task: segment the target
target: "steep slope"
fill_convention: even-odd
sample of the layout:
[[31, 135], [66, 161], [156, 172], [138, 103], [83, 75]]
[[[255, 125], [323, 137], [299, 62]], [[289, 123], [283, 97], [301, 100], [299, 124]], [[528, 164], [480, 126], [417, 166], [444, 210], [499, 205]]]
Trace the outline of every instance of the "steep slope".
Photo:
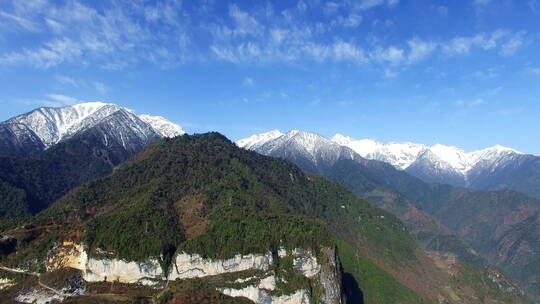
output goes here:
[[[2, 265], [40, 271], [53, 268], [49, 257], [64, 244], [83, 244], [90, 260], [82, 263], [86, 269], [92, 268], [92, 277], [87, 272], [83, 275], [89, 283], [100, 272], [94, 267], [104, 257], [115, 260], [144, 262], [151, 269], [144, 273], [165, 273], [167, 278], [183, 277], [186, 272], [203, 278], [207, 275], [181, 271], [187, 256], [199, 255], [199, 260], [217, 259], [216, 264], [224, 259], [228, 269], [233, 269], [228, 259], [253, 259], [261, 259], [261, 269], [245, 268], [251, 272], [235, 274], [236, 278], [249, 281], [251, 276], [269, 275], [277, 279], [274, 291], [269, 291], [272, 296], [287, 295], [291, 292], [304, 290], [309, 291], [309, 297], [330, 296], [331, 285], [336, 279], [325, 282], [322, 277], [314, 281], [316, 276], [332, 265], [326, 248], [333, 249], [332, 238], [349, 238], [356, 250], [369, 251], [392, 264], [401, 263], [416, 263], [414, 242], [408, 237], [400, 223], [387, 213], [372, 207], [337, 185], [316, 176], [307, 175], [289, 163], [240, 149], [217, 133], [197, 136], [184, 136], [156, 143], [121, 166], [110, 176], [82, 187], [72, 192], [34, 220], [33, 224], [5, 231], [7, 235], [17, 239], [16, 253], [3, 255]], [[409, 303], [417, 303], [423, 300], [391, 277], [387, 286]], [[306, 271], [307, 277], [295, 274], [290, 267], [299, 263], [294, 256], [300, 254], [303, 266], [297, 266]], [[239, 283], [219, 290], [230, 294], [242, 294]], [[155, 258], [161, 262], [163, 272], [153, 266]], [[372, 290], [366, 294], [377, 294], [382, 291]], [[372, 265], [375, 271], [383, 272], [378, 266]], [[334, 297], [341, 293], [334, 289]], [[121, 276], [121, 281], [129, 279]]]
[[[442, 301], [453, 303], [476, 303], [491, 299], [491, 295], [479, 297], [484, 288], [491, 288], [491, 282], [467, 295], [454, 275], [441, 270], [418, 248], [403, 226], [394, 216], [369, 204], [337, 184], [304, 172], [287, 161], [263, 156], [237, 147], [219, 134], [212, 133], [195, 136], [184, 136], [158, 141], [120, 166], [109, 176], [76, 189], [22, 227], [3, 222], [4, 245], [0, 263], [4, 266], [48, 273], [39, 277], [45, 278], [68, 266], [80, 269], [88, 290], [112, 290], [109, 281], [124, 282], [127, 291], [143, 283], [154, 285], [155, 291], [146, 296], [169, 303], [187, 296], [182, 289], [191, 286], [232, 296], [244, 296], [257, 303], [266, 303], [278, 298], [284, 303], [338, 303], [342, 288], [348, 299], [362, 299], [369, 303], [420, 303]], [[4, 291], [20, 297], [27, 296], [37, 289], [18, 284]], [[519, 295], [501, 292], [499, 300], [508, 303], [519, 303]], [[343, 272], [339, 271], [339, 259], [344, 261]], [[338, 259], [333, 248], [336, 244], [340, 250]], [[81, 290], [83, 298], [92, 296]]]
[[[322, 174], [327, 177], [348, 186], [354, 192], [400, 217], [419, 241], [425, 245], [427, 249], [451, 253], [458, 256], [458, 260], [479, 265], [483, 265], [479, 256], [468, 248], [469, 244], [489, 262], [500, 266], [515, 276], [533, 293], [538, 293], [535, 276], [531, 274], [526, 275], [514, 269], [526, 270], [540, 258], [540, 252], [535, 244], [526, 244], [531, 251], [528, 259], [516, 260], [511, 269], [501, 258], [494, 258], [498, 252], [498, 237], [507, 232], [513, 236], [506, 238], [519, 243], [523, 238], [523, 231], [513, 228], [537, 213], [539, 201], [514, 192], [486, 192], [455, 188], [451, 186], [426, 183], [386, 163], [372, 160], [367, 160], [344, 153], [345, 157], [341, 158], [338, 154], [326, 157], [332, 162], [325, 163], [310, 161], [304, 157], [306, 149], [279, 139], [268, 142], [256, 150], [264, 154], [288, 159], [296, 163], [305, 170]], [[334, 144], [329, 144], [330, 151], [340, 151]], [[319, 136], [318, 144], [326, 145], [325, 139]], [[274, 146], [272, 150], [264, 148], [268, 146]], [[307, 147], [312, 147], [314, 143], [309, 143]], [[323, 146], [315, 150], [325, 150]], [[465, 240], [467, 244], [462, 243], [460, 239]]]
[[[354, 192], [374, 204], [387, 210], [396, 215], [407, 224], [408, 228], [418, 241], [430, 248], [435, 244], [442, 244], [443, 239], [457, 247], [460, 258], [465, 261], [473, 261], [481, 265], [481, 258], [469, 253], [465, 245], [461, 244], [438, 220], [419, 209], [405, 197], [392, 187], [393, 183], [400, 180], [408, 180], [409, 175], [383, 162], [369, 160], [365, 159], [350, 149], [327, 139], [315, 133], [294, 130], [274, 140], [265, 140], [263, 144], [252, 143], [252, 149], [263, 154], [290, 160], [306, 171], [322, 175], [349, 187]], [[242, 142], [238, 141], [237, 145], [242, 146]]]
[[[53, 202], [75, 187], [87, 182], [104, 176], [111, 172], [112, 168], [118, 165], [150, 143], [161, 138], [154, 130], [132, 113], [122, 108], [113, 106], [94, 111], [96, 115], [87, 117], [81, 121], [86, 127], [42, 152], [20, 157], [0, 157], [0, 185], [4, 191], [0, 192], [0, 217], [8, 217], [27, 216], [38, 212], [46, 208]], [[95, 122], [100, 116], [104, 117]], [[102, 114], [97, 113], [103, 110]]]
[[508, 189], [520, 192], [540, 199], [540, 157], [533, 155], [520, 155], [511, 161], [508, 161], [500, 165], [482, 164], [473, 169], [469, 173], [469, 183], [472, 188], [489, 190]]
[[142, 115], [138, 117], [129, 109], [117, 105], [98, 102], [88, 102], [60, 108], [40, 108], [0, 123], [0, 156], [22, 156], [48, 149], [62, 140], [67, 139], [81, 131], [91, 128], [109, 116], [120, 111], [130, 114], [125, 116], [133, 121], [135, 116], [139, 120], [136, 124], [140, 126], [140, 131], [144, 134], [152, 133], [161, 137], [169, 137], [184, 134], [183, 129], [161, 117]]

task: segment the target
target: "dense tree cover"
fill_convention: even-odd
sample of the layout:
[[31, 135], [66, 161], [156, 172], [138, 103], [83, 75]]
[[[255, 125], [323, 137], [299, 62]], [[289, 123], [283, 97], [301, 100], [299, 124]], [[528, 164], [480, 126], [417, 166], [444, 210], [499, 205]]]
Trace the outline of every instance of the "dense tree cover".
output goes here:
[[104, 176], [110, 173], [113, 167], [128, 158], [131, 154], [121, 147], [110, 143], [106, 145], [95, 130], [91, 129], [59, 143], [47, 150], [27, 156], [11, 157], [0, 157], [0, 218], [5, 218], [27, 216], [34, 214], [46, 208], [52, 203], [64, 195], [70, 190], [84, 183]]
[[[290, 163], [241, 149], [219, 134], [211, 133], [195, 136], [186, 136], [160, 141], [118, 168], [113, 175], [86, 185], [69, 194], [40, 216], [44, 218], [52, 217], [82, 220], [88, 219], [86, 239], [90, 247], [114, 252], [120, 257], [127, 260], [140, 259], [147, 256], [158, 256], [173, 247], [217, 257], [229, 257], [239, 252], [260, 252], [274, 249], [280, 241], [284, 247], [297, 246], [309, 247], [324, 243], [328, 236], [324, 227], [329, 226], [332, 231], [345, 235], [370, 241], [374, 250], [380, 250], [381, 256], [405, 262], [414, 258], [415, 243], [408, 235], [401, 223], [388, 213], [373, 207], [338, 185], [313, 175], [307, 175]], [[187, 196], [197, 196], [201, 199], [200, 217], [210, 222], [204, 234], [185, 243], [184, 233], [188, 228], [180, 219], [186, 211], [177, 203]], [[135, 241], [147, 232], [155, 238], [145, 244]], [[313, 219], [318, 218], [326, 222], [318, 222]], [[109, 233], [116, 230], [122, 233]]]
[[[45, 259], [46, 255], [57, 242], [66, 239], [85, 242], [92, 256], [107, 256], [132, 261], [142, 261], [150, 257], [159, 258], [164, 269], [168, 269], [174, 254], [180, 252], [196, 253], [215, 258], [228, 258], [240, 253], [262, 253], [276, 250], [280, 247], [317, 249], [323, 246], [333, 246], [336, 239], [344, 240], [355, 254], [348, 256], [345, 270], [355, 284], [350, 290], [371, 289], [377, 294], [391, 287], [394, 296], [379, 298], [389, 303], [395, 298], [420, 299], [371, 262], [373, 258], [399, 271], [400, 266], [412, 270], [420, 263], [417, 259], [418, 248], [400, 221], [389, 213], [374, 207], [336, 183], [315, 175], [307, 174], [291, 163], [241, 149], [220, 134], [210, 133], [194, 136], [186, 135], [156, 142], [115, 169], [111, 175], [76, 188], [31, 220], [30, 228], [17, 228], [8, 232], [14, 235], [21, 235], [17, 253], [2, 258], [2, 263], [17, 265], [22, 261], [39, 261]], [[0, 222], [3, 232], [21, 224], [18, 219]], [[289, 280], [300, 286], [311, 283], [290, 275]], [[375, 281], [361, 280], [364, 275], [373, 276]], [[277, 270], [287, 272], [286, 262]], [[39, 264], [32, 269], [41, 270]]]

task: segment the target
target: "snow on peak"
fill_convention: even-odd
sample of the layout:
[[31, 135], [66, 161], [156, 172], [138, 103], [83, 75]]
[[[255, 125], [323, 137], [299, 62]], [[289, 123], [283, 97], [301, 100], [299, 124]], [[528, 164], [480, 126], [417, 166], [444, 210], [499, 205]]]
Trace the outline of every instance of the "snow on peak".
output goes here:
[[[114, 104], [101, 102], [87, 102], [70, 106], [60, 107], [42, 107], [30, 112], [10, 119], [5, 122], [25, 125], [37, 135], [45, 147], [48, 148], [62, 140], [82, 130], [92, 127], [100, 121], [118, 111], [124, 111], [130, 113], [135, 117], [134, 111]], [[178, 135], [184, 133], [180, 126], [174, 124], [162, 117], [157, 117], [141, 115], [140, 119], [146, 124], [150, 125], [157, 134], [166, 137]]]
[[459, 172], [463, 173], [469, 170], [472, 165], [470, 159], [469, 155], [462, 150], [456, 147], [452, 146], [447, 146], [438, 143], [429, 148], [431, 152], [437, 156], [441, 160], [442, 160], [450, 165], [450, 167]]
[[482, 150], [467, 153], [461, 149], [453, 146], [448, 146], [440, 144], [436, 144], [430, 147], [425, 145], [406, 142], [401, 143], [397, 142], [384, 143], [369, 139], [365, 139], [357, 140], [337, 133], [332, 139], [333, 142], [350, 148], [363, 157], [370, 159], [380, 160], [391, 164], [397, 168], [403, 170], [407, 168], [421, 157], [425, 157], [431, 155], [431, 161], [435, 166], [452, 170], [460, 173], [465, 174], [480, 162], [487, 164], [497, 164], [503, 156], [514, 154], [522, 154], [519, 151], [498, 145]]
[[175, 124], [161, 116], [153, 116], [142, 114], [144, 115], [139, 115], [139, 118], [150, 125], [155, 131], [163, 137], [173, 137], [185, 134], [185, 132], [179, 125]]
[[414, 162], [421, 152], [425, 150], [426, 146], [405, 142], [407, 143], [395, 143], [397, 142], [384, 143], [371, 139], [364, 139], [358, 140], [338, 134], [336, 134], [332, 139], [333, 142], [350, 148], [364, 158], [377, 160], [387, 162], [400, 169], [404, 169]]
[[324, 145], [332, 145], [333, 143], [321, 135], [314, 133], [295, 129], [286, 133], [283, 137], [285, 139], [294, 141], [305, 148], [309, 153], [313, 155], [317, 149]]
[[285, 134], [278, 130], [273, 130], [268, 132], [257, 134], [255, 134], [247, 138], [242, 139], [237, 141], [236, 144], [240, 147], [253, 150], [263, 145], [268, 142], [284, 135]]
[[[430, 146], [408, 142], [393, 142], [385, 143], [370, 139], [356, 139], [337, 133], [329, 140], [320, 135], [299, 130], [292, 130], [284, 134], [276, 130], [255, 135], [237, 142], [239, 146], [255, 150], [264, 145], [264, 149], [273, 149], [278, 145], [282, 145], [286, 143], [300, 145], [310, 154], [314, 155], [324, 147], [334, 149], [335, 145], [347, 147], [365, 158], [389, 163], [399, 169], [404, 170], [417, 161], [426, 161], [439, 170], [449, 170], [466, 176], [470, 170], [477, 166], [486, 167], [494, 167], [503, 164], [517, 154], [523, 154], [516, 150], [498, 145], [478, 151], [468, 152], [456, 147], [437, 144]], [[269, 146], [264, 144], [271, 142], [278, 139]]]

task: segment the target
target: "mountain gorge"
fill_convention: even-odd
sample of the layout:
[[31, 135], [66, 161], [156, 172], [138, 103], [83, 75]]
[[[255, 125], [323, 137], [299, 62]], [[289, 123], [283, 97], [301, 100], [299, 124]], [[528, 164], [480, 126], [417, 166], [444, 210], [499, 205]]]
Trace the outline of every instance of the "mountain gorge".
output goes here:
[[[330, 140], [316, 134], [294, 130], [279, 137], [269, 139], [261, 134], [257, 138], [264, 140], [257, 144], [248, 139], [236, 143], [244, 147], [248, 141], [254, 150], [264, 154], [291, 160], [307, 171], [320, 174], [345, 185], [352, 191], [376, 205], [384, 208], [397, 216], [404, 221], [417, 240], [424, 245], [426, 249], [441, 252], [450, 252], [457, 256], [459, 260], [484, 266], [483, 260], [501, 267], [517, 278], [533, 293], [539, 294], [536, 276], [536, 264], [540, 256], [540, 249], [534, 241], [536, 228], [535, 221], [540, 205], [539, 200], [509, 190], [488, 192], [454, 187], [449, 185], [427, 183], [385, 162], [366, 159], [338, 142], [344, 143], [338, 139]], [[401, 162], [412, 161], [403, 156]], [[501, 252], [501, 247], [507, 248]], [[523, 223], [533, 224], [528, 226]]]

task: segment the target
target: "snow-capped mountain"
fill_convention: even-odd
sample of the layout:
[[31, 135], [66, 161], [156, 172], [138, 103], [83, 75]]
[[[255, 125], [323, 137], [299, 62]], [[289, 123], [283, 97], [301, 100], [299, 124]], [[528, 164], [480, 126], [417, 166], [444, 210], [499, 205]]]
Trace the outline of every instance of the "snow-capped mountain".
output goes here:
[[[286, 158], [293, 156], [295, 158], [302, 158], [317, 166], [321, 164], [327, 165], [331, 165], [340, 159], [355, 159], [360, 157], [352, 150], [346, 147], [336, 144], [329, 140], [318, 134], [297, 130], [292, 130], [284, 134], [278, 131], [272, 131], [272, 135], [259, 136], [260, 142], [253, 141], [249, 142], [250, 149], [254, 150], [262, 154]], [[247, 141], [240, 141], [236, 143], [241, 147]], [[276, 136], [281, 133], [281, 136]]]
[[[171, 137], [185, 133], [180, 126], [176, 125], [162, 117], [145, 115], [137, 116], [132, 110], [113, 104], [98, 102], [89, 102], [58, 108], [46, 107], [40, 108], [25, 114], [14, 117], [0, 124], [0, 155], [23, 155], [47, 149], [59, 142], [76, 134], [94, 127], [107, 120], [111, 121], [110, 117], [121, 112], [126, 126], [138, 133], [137, 137], [145, 140], [153, 138]], [[126, 141], [121, 131], [114, 134], [115, 126], [111, 125], [109, 130], [105, 130], [108, 135], [104, 133], [104, 138], [118, 137], [125, 145]], [[116, 119], [116, 127], [123, 122]]]
[[456, 147], [437, 144], [433, 146], [429, 146], [407, 142], [401, 143], [395, 142], [383, 143], [368, 139], [357, 140], [337, 133], [331, 140], [337, 143], [349, 147], [362, 156], [366, 158], [379, 160], [387, 162], [399, 169], [405, 170], [420, 160], [432, 162], [437, 168], [465, 175], [480, 163], [492, 165], [499, 165], [506, 160], [512, 155], [518, 155], [523, 154], [516, 150], [498, 145], [486, 149], [470, 152], [466, 152]]
[[185, 131], [178, 125], [173, 123], [161, 116], [152, 116], [143, 114], [138, 116], [139, 118], [153, 127], [153, 129], [163, 137], [174, 137], [180, 135], [185, 134]]
[[340, 134], [337, 134], [330, 140], [340, 145], [349, 147], [364, 158], [383, 161], [391, 164], [400, 169], [404, 169], [411, 165], [423, 150], [426, 148], [422, 145], [411, 143], [390, 143], [386, 144], [370, 139], [355, 140]]
[[[335, 150], [335, 145], [347, 147], [365, 159], [382, 161], [392, 165], [397, 169], [404, 171], [425, 181], [487, 190], [508, 188], [538, 197], [540, 197], [540, 157], [533, 155], [524, 154], [514, 149], [498, 145], [488, 148], [471, 152], [466, 152], [459, 148], [440, 144], [429, 146], [407, 142], [401, 143], [396, 142], [384, 143], [370, 139], [357, 140], [337, 133], [331, 140], [318, 136], [317, 144], [309, 140], [298, 140], [291, 144], [303, 146], [305, 155], [315, 155], [311, 151], [323, 150], [322, 146], [328, 146]], [[270, 148], [276, 145], [281, 146], [286, 145], [286, 141], [295, 134], [302, 134], [307, 138], [309, 133], [296, 130], [284, 134], [277, 130], [256, 135], [237, 141], [238, 145], [264, 154], [276, 156]]]
[[426, 181], [431, 182], [445, 183], [457, 186], [473, 187], [476, 182], [475, 177], [479, 176], [484, 171], [494, 172], [523, 156], [523, 153], [516, 150], [498, 145], [481, 150], [470, 152], [466, 152], [456, 147], [439, 144], [429, 146], [407, 142], [403, 143], [383, 143], [365, 139], [357, 140], [337, 133], [332, 139], [332, 141], [351, 148], [365, 158], [379, 160], [387, 162], [399, 169], [404, 170]]
[[240, 147], [253, 150], [261, 146], [267, 142], [277, 138], [285, 134], [278, 130], [273, 130], [271, 131], [259, 134], [255, 134], [247, 138], [239, 140], [236, 144]]

